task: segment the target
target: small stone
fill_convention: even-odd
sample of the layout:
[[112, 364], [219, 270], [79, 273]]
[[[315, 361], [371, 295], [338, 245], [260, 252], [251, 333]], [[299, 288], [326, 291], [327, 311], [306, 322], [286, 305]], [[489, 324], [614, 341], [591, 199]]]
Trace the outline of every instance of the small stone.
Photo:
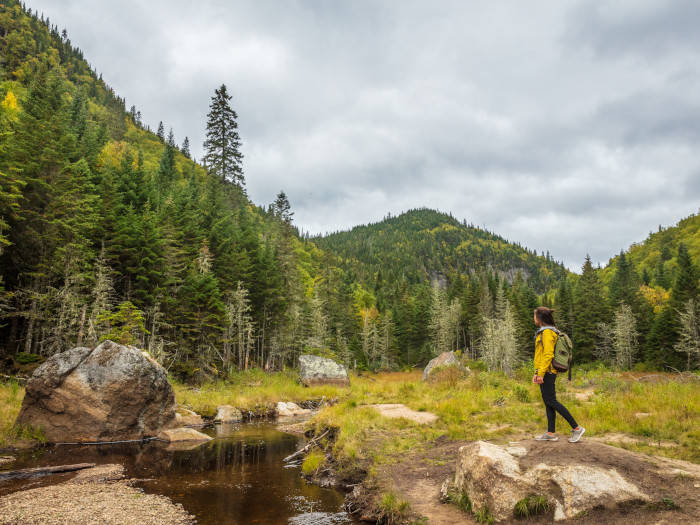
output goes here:
[[645, 418], [650, 416], [651, 415], [650, 413], [638, 412], [639, 413], [635, 413], [635, 417], [638, 418]]
[[277, 415], [281, 417], [291, 417], [302, 416], [310, 414], [312, 410], [301, 408], [296, 404], [292, 402], [278, 402], [276, 407]]
[[243, 418], [241, 411], [238, 409], [229, 405], [223, 405], [218, 407], [217, 408], [217, 413], [214, 419], [214, 423], [232, 423], [241, 422]]
[[445, 367], [454, 367], [458, 369], [462, 372], [469, 372], [468, 368], [462, 365], [454, 352], [450, 351], [451, 352], [444, 352], [438, 356], [429, 361], [423, 372], [422, 380], [427, 381], [431, 373], [438, 368]]
[[158, 439], [169, 443], [186, 442], [205, 442], [214, 439], [203, 433], [191, 428], [185, 427], [180, 428], [168, 429], [163, 431], [158, 434]]

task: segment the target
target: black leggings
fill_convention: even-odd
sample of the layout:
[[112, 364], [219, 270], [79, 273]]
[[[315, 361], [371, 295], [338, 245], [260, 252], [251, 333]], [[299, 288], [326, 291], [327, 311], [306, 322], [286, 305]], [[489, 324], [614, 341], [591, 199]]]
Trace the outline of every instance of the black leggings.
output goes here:
[[578, 425], [566, 407], [559, 402], [556, 398], [555, 386], [556, 374], [548, 373], [544, 373], [543, 382], [540, 386], [542, 397], [546, 407], [546, 411], [548, 426], [548, 432], [554, 433], [556, 416], [557, 412], [571, 425], [572, 429], [577, 427]]

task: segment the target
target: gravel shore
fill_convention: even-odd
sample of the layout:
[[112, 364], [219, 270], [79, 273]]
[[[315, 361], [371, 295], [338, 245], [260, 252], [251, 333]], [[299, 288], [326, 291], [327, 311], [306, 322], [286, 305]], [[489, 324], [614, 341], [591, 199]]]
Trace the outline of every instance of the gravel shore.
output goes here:
[[63, 525], [69, 523], [75, 525], [99, 524], [104, 525], [189, 525], [194, 523], [194, 518], [184, 510], [181, 505], [172, 503], [167, 497], [147, 494], [131, 486], [129, 480], [124, 479], [123, 469], [122, 465], [103, 465], [80, 472], [73, 479], [60, 484], [16, 492], [0, 499], [0, 525]]

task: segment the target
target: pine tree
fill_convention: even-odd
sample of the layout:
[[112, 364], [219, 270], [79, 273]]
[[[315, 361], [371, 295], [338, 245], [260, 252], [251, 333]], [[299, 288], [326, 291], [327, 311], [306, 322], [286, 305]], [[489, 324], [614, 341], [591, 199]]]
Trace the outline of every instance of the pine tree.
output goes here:
[[164, 142], [165, 140], [164, 130], [164, 126], [162, 121], [160, 121], [158, 125], [157, 131], [156, 135], [161, 142]]
[[242, 162], [243, 156], [240, 150], [241, 142], [238, 132], [237, 115], [230, 105], [232, 97], [228, 94], [226, 86], [222, 84], [215, 92], [210, 104], [210, 110], [208, 114], [206, 138], [204, 145], [205, 152], [204, 159], [210, 172], [222, 180], [232, 182], [236, 185], [242, 187], [245, 183]]
[[599, 323], [606, 322], [607, 315], [602, 287], [596, 269], [593, 268], [590, 257], [586, 256], [581, 275], [576, 285], [574, 296], [574, 305], [575, 313], [573, 339], [577, 361], [588, 361], [592, 359], [596, 343], [597, 329]]
[[190, 149], [190, 145], [188, 137], [186, 136], [183, 142], [181, 149], [182, 154], [189, 159], [191, 156]]
[[291, 210], [291, 206], [287, 197], [284, 191], [280, 191], [276, 198], [275, 202], [273, 204], [273, 208], [275, 216], [279, 218], [283, 222], [288, 225], [292, 223], [292, 218], [294, 214]]
[[671, 292], [671, 303], [676, 308], [681, 308], [686, 304], [688, 300], [695, 300], [698, 295], [698, 275], [689, 253], [685, 245], [681, 243], [678, 248], [677, 261], [678, 268], [676, 277]]

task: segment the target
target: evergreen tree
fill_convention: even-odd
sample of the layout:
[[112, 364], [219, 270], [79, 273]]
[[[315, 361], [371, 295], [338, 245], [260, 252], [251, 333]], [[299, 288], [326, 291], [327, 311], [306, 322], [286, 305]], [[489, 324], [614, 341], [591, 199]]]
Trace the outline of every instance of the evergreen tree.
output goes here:
[[244, 178], [242, 162], [243, 156], [240, 150], [241, 142], [238, 132], [237, 115], [230, 105], [232, 97], [228, 94], [226, 86], [222, 84], [215, 92], [210, 104], [210, 110], [207, 117], [207, 130], [204, 145], [205, 152], [204, 159], [210, 172], [222, 180], [231, 182], [242, 187], [244, 183]]
[[190, 145], [188, 137], [186, 136], [183, 142], [181, 149], [182, 154], [189, 159], [191, 156], [190, 149]]
[[287, 197], [284, 191], [280, 191], [276, 198], [275, 202], [273, 203], [273, 207], [274, 213], [280, 220], [286, 224], [291, 224], [294, 213], [291, 210], [291, 206]]
[[598, 277], [597, 270], [593, 268], [590, 257], [587, 255], [583, 266], [582, 273], [576, 285], [574, 296], [574, 308], [575, 314], [573, 336], [574, 347], [576, 348], [576, 359], [584, 362], [592, 359], [594, 354], [598, 324], [607, 320], [606, 303], [603, 293], [602, 285]]
[[161, 142], [164, 142], [165, 140], [164, 130], [164, 126], [162, 121], [160, 121], [157, 130], [156, 135]]

